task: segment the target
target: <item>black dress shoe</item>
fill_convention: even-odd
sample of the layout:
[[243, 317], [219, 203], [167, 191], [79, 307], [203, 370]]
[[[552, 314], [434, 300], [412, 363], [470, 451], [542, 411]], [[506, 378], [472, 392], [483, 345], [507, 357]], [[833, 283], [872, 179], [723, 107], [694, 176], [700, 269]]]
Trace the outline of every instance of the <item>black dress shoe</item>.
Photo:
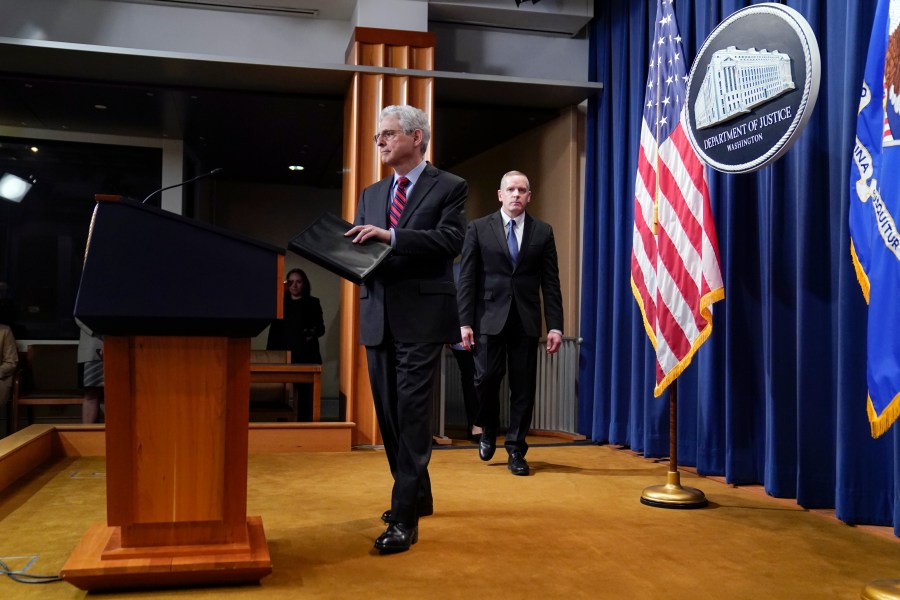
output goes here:
[[489, 461], [494, 455], [496, 448], [496, 434], [489, 434], [485, 431], [481, 436], [479, 443], [479, 458], [483, 461]]
[[523, 476], [529, 475], [530, 469], [528, 464], [521, 452], [515, 451], [509, 454], [508, 464], [508, 468], [514, 475]]
[[401, 552], [409, 550], [412, 544], [417, 543], [417, 525], [410, 526], [400, 523], [391, 523], [384, 533], [379, 536], [375, 542], [374, 546], [381, 554]]
[[[420, 506], [417, 510], [417, 516], [420, 517], [430, 516], [434, 513], [433, 505], [428, 505], [424, 506]], [[387, 509], [381, 516], [381, 520], [386, 523], [391, 523], [391, 510]]]

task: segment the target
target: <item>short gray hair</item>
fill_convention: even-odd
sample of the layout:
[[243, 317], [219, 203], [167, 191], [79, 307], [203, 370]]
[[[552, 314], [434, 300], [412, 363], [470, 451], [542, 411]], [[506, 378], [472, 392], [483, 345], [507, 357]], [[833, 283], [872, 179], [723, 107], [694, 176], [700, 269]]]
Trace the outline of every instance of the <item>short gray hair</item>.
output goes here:
[[430, 127], [427, 114], [423, 111], [415, 107], [408, 105], [391, 105], [384, 108], [381, 112], [380, 119], [390, 116], [395, 116], [398, 120], [402, 129], [408, 135], [410, 135], [417, 129], [421, 130], [423, 135], [421, 149], [423, 156], [427, 149], [430, 138]]
[[513, 176], [520, 176], [525, 177], [528, 191], [530, 191], [530, 181], [527, 176], [523, 173], [519, 171], [514, 170], [506, 173], [502, 176], [499, 189], [502, 190], [504, 189], [507, 178]]

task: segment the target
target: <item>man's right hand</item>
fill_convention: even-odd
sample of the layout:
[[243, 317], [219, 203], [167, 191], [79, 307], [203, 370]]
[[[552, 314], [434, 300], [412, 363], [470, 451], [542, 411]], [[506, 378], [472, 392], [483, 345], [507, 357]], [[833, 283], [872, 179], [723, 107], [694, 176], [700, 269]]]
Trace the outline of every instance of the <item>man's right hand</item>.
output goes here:
[[465, 350], [472, 351], [475, 345], [474, 332], [472, 328], [468, 326], [463, 326], [460, 328], [461, 336], [461, 344]]
[[352, 243], [362, 243], [371, 238], [374, 238], [385, 243], [391, 244], [391, 234], [389, 230], [384, 229], [371, 225], [357, 225], [343, 234], [346, 237], [353, 236]]

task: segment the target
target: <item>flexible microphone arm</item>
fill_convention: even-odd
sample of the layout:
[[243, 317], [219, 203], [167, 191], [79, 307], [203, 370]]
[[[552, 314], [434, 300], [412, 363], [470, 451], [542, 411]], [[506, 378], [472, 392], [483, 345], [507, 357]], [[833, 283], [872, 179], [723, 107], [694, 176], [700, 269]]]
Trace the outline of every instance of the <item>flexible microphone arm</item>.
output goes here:
[[166, 190], [186, 185], [200, 179], [219, 174], [225, 170], [222, 168], [216, 168], [208, 172], [197, 176], [182, 182], [161, 188], [149, 194], [141, 203], [144, 204], [152, 197]]

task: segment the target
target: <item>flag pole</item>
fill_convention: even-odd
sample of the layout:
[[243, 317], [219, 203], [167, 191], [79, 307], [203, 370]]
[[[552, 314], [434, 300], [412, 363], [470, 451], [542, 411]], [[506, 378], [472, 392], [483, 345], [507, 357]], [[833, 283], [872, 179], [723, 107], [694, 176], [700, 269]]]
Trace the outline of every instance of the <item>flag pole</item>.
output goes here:
[[670, 438], [669, 467], [666, 484], [650, 486], [642, 490], [641, 503], [650, 506], [660, 508], [668, 508], [689, 509], [705, 507], [708, 502], [703, 492], [697, 488], [681, 486], [677, 463], [677, 379], [669, 385], [669, 394], [670, 416], [669, 432]]

